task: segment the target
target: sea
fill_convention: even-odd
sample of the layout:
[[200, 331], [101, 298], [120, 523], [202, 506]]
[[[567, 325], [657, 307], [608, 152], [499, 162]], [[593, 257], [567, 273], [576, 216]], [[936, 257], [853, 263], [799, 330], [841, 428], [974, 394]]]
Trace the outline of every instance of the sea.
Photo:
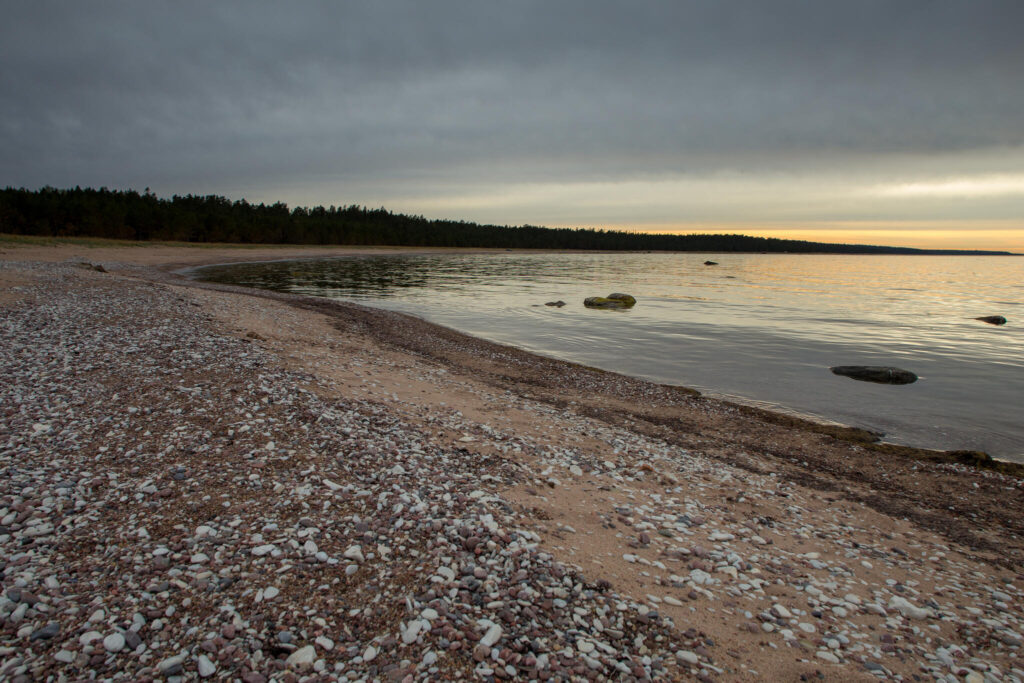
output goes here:
[[[882, 441], [933, 449], [985, 451], [994, 457], [1024, 463], [1024, 257], [996, 256], [488, 252], [362, 256], [210, 266], [190, 271], [198, 279], [339, 299], [406, 313], [476, 336], [546, 355], [662, 383], [689, 387], [710, 395], [825, 422], [864, 428], [882, 434]], [[842, 365], [890, 365], [914, 372], [920, 379], [907, 385], [874, 384], [832, 374], [830, 367]], [[626, 292], [638, 300], [627, 310], [600, 310], [584, 307], [584, 298]], [[1005, 325], [991, 325], [975, 318], [1005, 316]]]

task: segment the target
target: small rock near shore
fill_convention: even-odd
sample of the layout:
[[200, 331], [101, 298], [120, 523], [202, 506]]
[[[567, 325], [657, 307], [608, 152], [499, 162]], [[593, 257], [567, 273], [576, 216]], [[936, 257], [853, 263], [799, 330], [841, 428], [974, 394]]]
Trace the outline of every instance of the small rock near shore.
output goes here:
[[992, 316], [982, 316], [974, 319], [980, 321], [990, 324], [995, 325], [1005, 325], [1007, 321], [1005, 317], [1000, 315], [994, 315]]
[[916, 374], [900, 368], [881, 366], [837, 366], [830, 369], [833, 374], [844, 376], [863, 381], [887, 384], [908, 384], [916, 382], [918, 378]]
[[636, 299], [632, 296], [628, 294], [616, 292], [610, 294], [606, 297], [589, 297], [584, 300], [584, 306], [591, 308], [629, 308], [636, 304]]

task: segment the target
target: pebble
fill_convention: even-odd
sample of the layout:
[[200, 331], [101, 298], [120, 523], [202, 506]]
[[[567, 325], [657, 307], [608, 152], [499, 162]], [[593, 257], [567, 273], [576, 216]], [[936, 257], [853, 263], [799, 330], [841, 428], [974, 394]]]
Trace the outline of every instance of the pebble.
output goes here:
[[488, 647], [490, 647], [497, 643], [503, 633], [502, 628], [497, 624], [491, 624], [482, 638], [480, 639], [479, 644]]
[[217, 666], [205, 655], [199, 655], [197, 662], [197, 669], [200, 677], [206, 678], [214, 675], [217, 670]]
[[312, 664], [316, 658], [316, 653], [314, 645], [308, 645], [294, 651], [286, 658], [285, 663], [288, 667], [302, 666]]
[[103, 646], [106, 651], [113, 653], [119, 652], [125, 647], [126, 643], [125, 637], [119, 633], [114, 633], [107, 636], [103, 639]]
[[179, 654], [165, 659], [160, 662], [157, 667], [160, 672], [167, 676], [174, 676], [179, 674], [182, 672], [185, 656]]

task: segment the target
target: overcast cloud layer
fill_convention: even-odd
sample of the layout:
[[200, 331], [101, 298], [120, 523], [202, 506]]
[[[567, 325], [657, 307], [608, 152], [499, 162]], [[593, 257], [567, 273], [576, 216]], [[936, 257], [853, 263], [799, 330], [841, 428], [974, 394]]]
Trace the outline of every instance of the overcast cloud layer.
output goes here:
[[693, 230], [705, 226], [755, 230], [885, 228], [926, 232], [972, 228], [1024, 247], [1024, 3], [975, 1], [737, 2], [406, 2], [323, 3], [179, 2], [4, 3], [0, 46], [0, 185], [150, 187], [160, 195], [191, 192], [297, 204], [383, 204], [398, 211], [510, 224], [531, 223]]

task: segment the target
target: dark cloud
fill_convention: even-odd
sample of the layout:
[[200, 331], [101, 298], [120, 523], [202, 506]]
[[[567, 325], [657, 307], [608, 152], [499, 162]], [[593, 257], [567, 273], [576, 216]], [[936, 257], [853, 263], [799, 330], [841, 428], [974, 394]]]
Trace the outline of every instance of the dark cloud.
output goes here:
[[382, 2], [336, 3], [167, 2], [7, 3], [0, 42], [0, 185], [149, 185], [161, 191], [220, 191], [317, 181], [506, 181], [609, 178], [736, 169], [828, 168], [898, 154], [919, 155], [1024, 146], [1024, 89], [1018, 84], [1024, 69], [1024, 2], [861, 1], [853, 2]]

